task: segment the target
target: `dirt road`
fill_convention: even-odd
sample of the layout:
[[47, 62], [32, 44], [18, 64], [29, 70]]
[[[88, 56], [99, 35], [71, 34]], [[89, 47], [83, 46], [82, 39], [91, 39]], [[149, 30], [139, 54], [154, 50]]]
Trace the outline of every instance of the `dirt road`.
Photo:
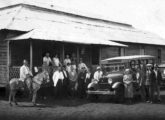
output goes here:
[[91, 103], [85, 100], [76, 99], [64, 100], [43, 100], [38, 103], [42, 103], [37, 106], [38, 107], [33, 107], [31, 103], [29, 102], [19, 102], [19, 106], [15, 106], [11, 107], [6, 100], [2, 99], [0, 101], [0, 120], [59, 120], [57, 119], [66, 120], [74, 120], [72, 119], [79, 120], [98, 120], [102, 119], [115, 120], [129, 120], [127, 119], [136, 120], [149, 120], [147, 119], [156, 120], [165, 120], [165, 98], [163, 95], [163, 102], [160, 104], [139, 103], [136, 103], [132, 105], [118, 104], [113, 103], [109, 102], [103, 102]]

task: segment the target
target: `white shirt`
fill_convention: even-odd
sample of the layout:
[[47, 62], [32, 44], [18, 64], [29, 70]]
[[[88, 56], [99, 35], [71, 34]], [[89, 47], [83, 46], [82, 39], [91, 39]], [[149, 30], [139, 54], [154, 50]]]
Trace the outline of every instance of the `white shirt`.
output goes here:
[[20, 80], [23, 81], [25, 80], [27, 75], [29, 74], [29, 75], [33, 76], [31, 71], [30, 70], [28, 66], [23, 65], [22, 67], [21, 65], [20, 72]]
[[71, 65], [67, 65], [66, 67], [66, 71], [69, 72], [71, 72]]
[[157, 78], [157, 72], [158, 74], [157, 70], [154, 70], [156, 78]]
[[46, 63], [46, 64], [48, 67], [51, 62], [51, 58], [49, 57], [45, 57], [47, 56], [43, 57], [43, 62]]
[[69, 58], [65, 58], [67, 59], [64, 59], [64, 65], [68, 65], [66, 64], [71, 63], [71, 60]]
[[55, 66], [59, 66], [60, 64], [59, 58], [54, 57], [53, 60]]
[[94, 74], [94, 80], [95, 78], [98, 82], [101, 77], [102, 77], [103, 73], [102, 71], [98, 72], [100, 71], [96, 71]]
[[63, 80], [64, 78], [63, 74], [60, 70], [60, 73], [59, 71], [55, 71], [52, 78], [53, 80], [54, 86], [55, 88], [59, 79]]

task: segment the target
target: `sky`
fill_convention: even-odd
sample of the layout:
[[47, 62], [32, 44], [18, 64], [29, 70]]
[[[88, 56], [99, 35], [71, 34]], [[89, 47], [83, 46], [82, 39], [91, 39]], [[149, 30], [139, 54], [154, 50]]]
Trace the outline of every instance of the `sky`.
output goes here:
[[[83, 12], [97, 15], [102, 16], [107, 19], [111, 21], [113, 21], [131, 24], [132, 25], [136, 28], [158, 34], [160, 36], [164, 38], [165, 38], [165, 0], [32, 0], [36, 2], [43, 3], [48, 2], [57, 6], [58, 6], [74, 10], [78, 10]], [[29, 0], [0, 0], [0, 7], [15, 3], [17, 1], [31, 1]]]

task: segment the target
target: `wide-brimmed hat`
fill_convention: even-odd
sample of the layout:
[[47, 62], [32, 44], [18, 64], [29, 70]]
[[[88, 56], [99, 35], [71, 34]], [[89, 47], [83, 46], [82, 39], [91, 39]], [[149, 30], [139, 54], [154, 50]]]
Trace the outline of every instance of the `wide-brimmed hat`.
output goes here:
[[150, 64], [147, 64], [146, 67], [152, 67], [154, 65]]
[[99, 65], [96, 69], [98, 70], [102, 68], [100, 67]]
[[126, 70], [125, 68], [125, 73], [130, 73], [130, 69], [128, 67]]
[[154, 64], [154, 67], [158, 67], [158, 65], [156, 64]]

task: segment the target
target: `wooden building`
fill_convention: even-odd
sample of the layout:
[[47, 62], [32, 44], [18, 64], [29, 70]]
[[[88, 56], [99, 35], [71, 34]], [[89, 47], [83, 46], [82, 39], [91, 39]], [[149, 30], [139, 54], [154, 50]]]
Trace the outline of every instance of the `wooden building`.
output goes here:
[[[79, 62], [79, 58], [82, 58], [85, 63], [91, 68], [99, 64], [100, 58], [101, 60], [100, 54], [101, 48], [107, 46], [128, 47], [122, 44], [107, 40], [100, 37], [96, 37], [95, 34], [90, 34], [90, 30], [88, 26], [91, 26], [91, 28], [94, 28], [94, 22], [98, 21], [102, 22], [98, 24], [106, 24], [110, 23], [109, 21], [99, 20], [78, 15], [74, 15], [73, 13], [66, 13], [63, 11], [59, 11], [42, 7], [43, 6], [36, 6], [28, 4], [18, 4], [16, 5], [10, 6], [0, 9], [0, 21], [4, 21], [0, 23], [0, 83], [1, 87], [5, 86], [8, 83], [9, 79], [16, 77], [17, 79], [19, 76], [19, 69], [22, 64], [22, 60], [26, 59], [29, 61], [31, 70], [34, 66], [41, 67], [43, 62], [42, 59], [46, 52], [49, 52], [51, 58], [55, 56], [55, 53], [59, 55], [61, 61], [63, 61], [66, 54], [70, 54], [70, 57], [75, 56], [77, 60], [77, 64]], [[88, 20], [91, 25], [87, 25]], [[87, 23], [83, 23], [83, 21], [87, 22]], [[114, 24], [120, 24], [119, 22]]]
[[[91, 68], [99, 64], [101, 59], [123, 55], [145, 54], [157, 56], [160, 62], [161, 61], [165, 60], [164, 56], [165, 42], [160, 38], [156, 35], [146, 32], [140, 31], [127, 24], [119, 23], [105, 20], [96, 16], [92, 16], [87, 14], [59, 8], [55, 6], [49, 5], [43, 5], [36, 3], [22, 3], [2, 8], [0, 8], [0, 28], [0, 87], [5, 86], [11, 78], [15, 77], [19, 77], [19, 69], [22, 64], [23, 59], [27, 59], [30, 63], [31, 70], [35, 66], [42, 67], [42, 59], [45, 53], [49, 52], [52, 58], [56, 54], [58, 54], [62, 62], [66, 54], [76, 57], [78, 64], [80, 56], [83, 60]], [[146, 43], [145, 41], [149, 41]]]

